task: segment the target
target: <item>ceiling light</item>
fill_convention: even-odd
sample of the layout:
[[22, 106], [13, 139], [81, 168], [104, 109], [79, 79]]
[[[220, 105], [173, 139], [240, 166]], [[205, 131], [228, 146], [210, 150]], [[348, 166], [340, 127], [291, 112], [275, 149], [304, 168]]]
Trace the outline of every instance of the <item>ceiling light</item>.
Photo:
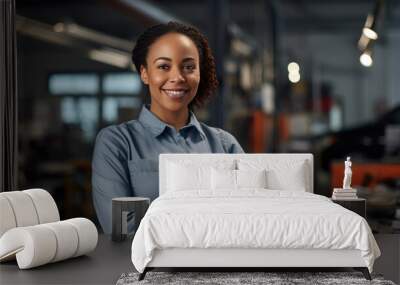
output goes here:
[[364, 27], [363, 30], [363, 34], [368, 38], [372, 40], [376, 40], [378, 39], [378, 35], [373, 29], [368, 27]]
[[377, 28], [379, 18], [384, 7], [384, 0], [376, 0], [375, 2], [375, 6], [373, 12], [373, 13], [368, 14], [368, 15], [365, 22], [362, 33], [367, 37], [372, 40], [374, 40], [378, 39]]
[[90, 59], [98, 61], [107, 64], [122, 68], [128, 68], [130, 65], [130, 59], [129, 54], [120, 52], [118, 51], [114, 51], [102, 49], [94, 49], [89, 51], [88, 55]]
[[363, 54], [361, 54], [360, 59], [360, 63], [364, 66], [368, 67], [372, 66], [373, 62], [372, 55], [371, 57], [371, 52], [366, 50], [366, 51], [363, 52]]
[[290, 73], [294, 73], [292, 72], [296, 73], [296, 72], [298, 73], [300, 69], [299, 65], [295, 62], [290, 62], [288, 65], [288, 72]]
[[364, 23], [364, 27], [368, 27], [369, 28], [373, 26], [374, 25], [374, 21], [375, 19], [373, 15], [369, 14], [368, 13], [365, 24]]
[[294, 83], [298, 83], [300, 81], [300, 77], [301, 78], [299, 73], [297, 72], [292, 72], [290, 73], [289, 73], [288, 77], [290, 82]]
[[371, 40], [366, 36], [362, 33], [360, 38], [358, 42], [358, 47], [360, 51], [364, 51], [368, 46]]

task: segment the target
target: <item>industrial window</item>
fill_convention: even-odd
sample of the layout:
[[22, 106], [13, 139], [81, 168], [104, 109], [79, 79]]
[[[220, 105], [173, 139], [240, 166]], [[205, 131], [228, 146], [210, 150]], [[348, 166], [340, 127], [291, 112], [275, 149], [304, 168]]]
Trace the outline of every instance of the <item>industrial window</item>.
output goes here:
[[99, 76], [96, 74], [54, 74], [49, 77], [49, 81], [48, 85], [50, 94], [55, 95], [79, 95], [83, 94], [90, 95], [96, 95], [99, 91]]
[[94, 72], [90, 73], [59, 73], [50, 75], [48, 81], [48, 89], [51, 96], [57, 96], [60, 100], [60, 117], [63, 122], [67, 124], [79, 125], [83, 133], [84, 138], [88, 141], [92, 141], [95, 137], [101, 122], [108, 124], [116, 123], [127, 120], [132, 119], [140, 108], [142, 103], [140, 95], [142, 85], [138, 74], [130, 72], [119, 72], [97, 73]]
[[[108, 123], [116, 122], [125, 120], [122, 113], [126, 110], [138, 109], [141, 107], [142, 103], [141, 99], [137, 97], [130, 98], [126, 97], [108, 97], [103, 100], [103, 120]], [[127, 117], [126, 120], [130, 120]], [[133, 114], [130, 115], [133, 116]]]
[[97, 98], [89, 97], [80, 97], [78, 98], [64, 97], [61, 102], [61, 118], [64, 123], [71, 124], [75, 124], [79, 125], [83, 132], [84, 139], [87, 141], [91, 141], [95, 137], [97, 129], [98, 121], [99, 103]]
[[109, 73], [104, 75], [102, 82], [103, 84], [103, 90], [104, 94], [139, 94], [141, 90], [141, 82], [138, 74], [134, 73]]

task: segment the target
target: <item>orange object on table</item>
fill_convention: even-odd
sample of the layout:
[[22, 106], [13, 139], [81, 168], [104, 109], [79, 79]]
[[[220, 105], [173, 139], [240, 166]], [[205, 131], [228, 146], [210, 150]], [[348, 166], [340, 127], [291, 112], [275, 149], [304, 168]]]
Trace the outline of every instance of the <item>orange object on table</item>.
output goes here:
[[[351, 185], [355, 187], [367, 182], [367, 185], [362, 186], [374, 187], [378, 183], [383, 180], [391, 178], [400, 178], [400, 164], [390, 163], [356, 163], [355, 164], [353, 160], [352, 169], [352, 181]], [[331, 187], [333, 188], [337, 187], [341, 189], [343, 184], [344, 170], [344, 162], [336, 162], [331, 164]]]

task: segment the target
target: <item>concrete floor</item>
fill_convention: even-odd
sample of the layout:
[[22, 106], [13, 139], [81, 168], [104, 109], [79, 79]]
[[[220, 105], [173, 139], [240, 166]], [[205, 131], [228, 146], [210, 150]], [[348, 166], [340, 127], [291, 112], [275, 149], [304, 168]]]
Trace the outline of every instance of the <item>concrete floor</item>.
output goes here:
[[381, 251], [381, 257], [376, 260], [374, 267], [374, 273], [379, 273], [384, 275], [385, 279], [391, 280], [397, 284], [400, 284], [400, 234], [374, 234], [375, 238], [378, 244]]

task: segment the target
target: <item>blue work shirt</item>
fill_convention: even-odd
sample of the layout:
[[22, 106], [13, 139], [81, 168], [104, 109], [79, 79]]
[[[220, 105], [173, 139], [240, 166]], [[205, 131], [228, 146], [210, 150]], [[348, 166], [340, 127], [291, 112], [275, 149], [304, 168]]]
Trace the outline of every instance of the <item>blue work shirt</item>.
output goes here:
[[107, 127], [100, 131], [96, 139], [92, 163], [92, 192], [94, 205], [98, 219], [105, 233], [111, 233], [112, 225], [112, 198], [119, 197], [134, 196], [147, 197], [153, 200], [158, 197], [158, 179], [158, 159], [160, 153], [243, 153], [243, 149], [234, 137], [226, 131], [200, 123], [192, 112], [190, 112], [190, 122], [178, 131], [173, 127], [161, 121], [149, 110], [147, 106], [143, 106], [138, 119]]

